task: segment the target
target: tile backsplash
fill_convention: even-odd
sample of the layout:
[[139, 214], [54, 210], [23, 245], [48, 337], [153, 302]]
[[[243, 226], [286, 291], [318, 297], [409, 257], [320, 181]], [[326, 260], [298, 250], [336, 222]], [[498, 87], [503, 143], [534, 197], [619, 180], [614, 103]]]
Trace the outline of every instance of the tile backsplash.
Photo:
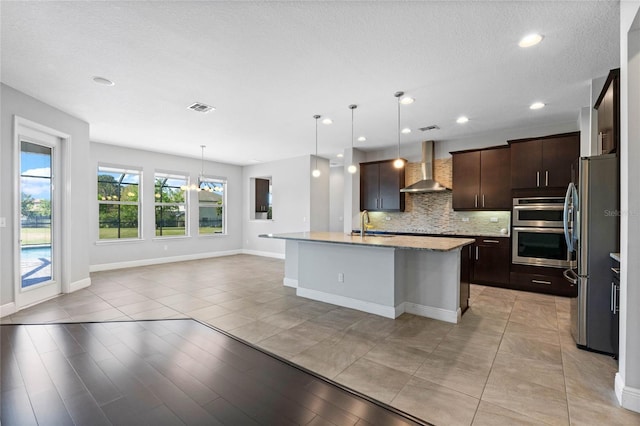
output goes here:
[[[450, 190], [446, 192], [405, 194], [405, 212], [370, 212], [370, 220], [374, 230], [404, 232], [445, 233], [465, 235], [501, 235], [510, 228], [510, 211], [477, 211], [473, 212], [461, 211], [452, 211], [452, 194]], [[434, 163], [435, 179], [442, 184], [448, 187], [452, 188], [452, 159], [436, 159]], [[421, 179], [421, 167], [419, 163], [407, 163], [405, 173], [405, 183], [409, 185]]]

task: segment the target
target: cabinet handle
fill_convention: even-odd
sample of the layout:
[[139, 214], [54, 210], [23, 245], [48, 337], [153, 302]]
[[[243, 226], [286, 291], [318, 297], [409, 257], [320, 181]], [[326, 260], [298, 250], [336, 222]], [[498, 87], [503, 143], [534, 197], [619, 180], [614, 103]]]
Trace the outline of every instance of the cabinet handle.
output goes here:
[[549, 174], [548, 170], [546, 171], [545, 172], [545, 186], [549, 187]]
[[486, 195], [482, 194], [482, 206], [484, 209], [485, 205], [485, 196]]
[[538, 280], [532, 279], [531, 282], [537, 284], [541, 284], [550, 285], [553, 284], [549, 281]]
[[618, 287], [616, 286], [614, 286], [614, 313], [618, 313], [619, 311], [618, 296], [617, 298], [618, 291]]
[[478, 205], [478, 194], [476, 194], [475, 197], [475, 206], [477, 209]]
[[495, 240], [483, 240], [484, 243], [496, 243], [496, 244], [500, 242], [501, 241]]
[[476, 261], [479, 260], [479, 248], [477, 245], [475, 248], [475, 259]]
[[620, 272], [620, 268], [617, 268], [611, 267], [611, 271], [615, 273], [615, 274], [619, 274]]
[[540, 185], [540, 173], [538, 170], [536, 173], [536, 186], [539, 187]]
[[378, 198], [375, 199], [376, 203], [376, 208], [378, 208], [379, 204], [379, 202]]
[[378, 208], [382, 209], [383, 207], [383, 198], [380, 198], [380, 207]]

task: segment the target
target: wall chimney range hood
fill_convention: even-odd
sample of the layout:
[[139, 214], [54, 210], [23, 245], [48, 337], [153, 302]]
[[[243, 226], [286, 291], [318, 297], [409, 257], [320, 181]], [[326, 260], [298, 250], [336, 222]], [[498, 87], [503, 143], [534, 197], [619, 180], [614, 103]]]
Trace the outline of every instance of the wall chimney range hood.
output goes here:
[[401, 192], [408, 193], [444, 192], [451, 189], [434, 180], [434, 171], [433, 167], [434, 157], [434, 141], [422, 141], [422, 160], [421, 164], [422, 178], [421, 180], [400, 190]]

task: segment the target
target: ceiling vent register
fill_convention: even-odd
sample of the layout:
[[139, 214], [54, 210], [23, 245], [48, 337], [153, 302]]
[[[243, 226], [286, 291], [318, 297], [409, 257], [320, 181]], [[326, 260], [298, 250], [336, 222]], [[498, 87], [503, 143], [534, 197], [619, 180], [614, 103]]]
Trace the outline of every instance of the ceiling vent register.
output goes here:
[[199, 112], [203, 113], [207, 113], [213, 110], [215, 110], [215, 107], [203, 103], [197, 102], [196, 102], [189, 106], [188, 105], [188, 109]]

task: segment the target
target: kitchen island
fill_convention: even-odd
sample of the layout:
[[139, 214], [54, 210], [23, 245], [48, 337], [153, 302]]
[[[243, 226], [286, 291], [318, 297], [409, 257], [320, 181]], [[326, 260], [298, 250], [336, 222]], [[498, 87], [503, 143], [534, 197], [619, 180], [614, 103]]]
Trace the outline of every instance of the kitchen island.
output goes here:
[[264, 234], [259, 237], [286, 240], [284, 285], [295, 287], [298, 296], [356, 309], [394, 319], [405, 312], [454, 323], [458, 322], [463, 312], [468, 307], [469, 285], [468, 260], [473, 239], [466, 238], [377, 235], [352, 235], [335, 232], [306, 232], [282, 234]]

